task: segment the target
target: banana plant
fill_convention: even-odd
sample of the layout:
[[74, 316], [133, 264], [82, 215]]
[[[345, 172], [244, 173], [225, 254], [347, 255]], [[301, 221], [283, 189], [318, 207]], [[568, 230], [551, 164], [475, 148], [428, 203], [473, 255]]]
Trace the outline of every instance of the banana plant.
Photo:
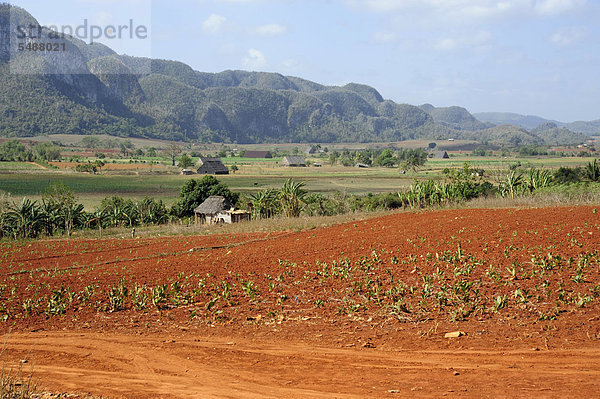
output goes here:
[[296, 182], [291, 179], [287, 179], [284, 183], [281, 190], [279, 192], [279, 197], [282, 213], [287, 217], [299, 217], [302, 208], [303, 200], [307, 193], [303, 188], [305, 184], [304, 182]]
[[503, 197], [510, 196], [510, 198], [514, 198], [516, 194], [517, 194], [524, 183], [524, 179], [522, 173], [518, 173], [515, 171], [511, 171], [506, 177], [505, 181], [501, 182], [500, 187], [500, 192]]
[[600, 179], [600, 164], [599, 164], [597, 159], [596, 159], [592, 162], [588, 163], [588, 164], [585, 169], [585, 174], [586, 178], [594, 182], [599, 181]]

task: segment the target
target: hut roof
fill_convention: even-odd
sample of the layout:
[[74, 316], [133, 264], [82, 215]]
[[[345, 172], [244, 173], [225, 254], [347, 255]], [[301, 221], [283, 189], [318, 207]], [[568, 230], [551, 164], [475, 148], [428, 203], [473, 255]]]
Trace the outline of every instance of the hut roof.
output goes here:
[[222, 162], [220, 158], [212, 158], [200, 157], [198, 164], [199, 165], [198, 170], [198, 174], [228, 174], [229, 170]]
[[302, 156], [284, 156], [281, 162], [282, 165], [286, 165], [290, 166], [294, 165], [299, 166], [306, 166], [306, 162], [304, 157]]
[[231, 205], [229, 201], [225, 197], [221, 196], [210, 196], [200, 205], [193, 211], [197, 214], [214, 215], [223, 211], [231, 209]]

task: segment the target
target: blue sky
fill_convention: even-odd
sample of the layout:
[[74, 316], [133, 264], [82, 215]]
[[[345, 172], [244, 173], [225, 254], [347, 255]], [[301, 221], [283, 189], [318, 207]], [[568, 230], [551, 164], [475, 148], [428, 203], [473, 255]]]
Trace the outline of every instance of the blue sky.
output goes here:
[[600, 1], [594, 0], [176, 0], [67, 0], [59, 3], [36, 0], [13, 0], [12, 3], [26, 8], [43, 24], [79, 24], [85, 19], [102, 24], [119, 23], [133, 19], [151, 27], [151, 39], [142, 41], [99, 40], [119, 51], [134, 55], [183, 61], [199, 71], [216, 72], [228, 69], [267, 71], [297, 76], [325, 84], [337, 85], [354, 82], [372, 85], [385, 97], [401, 103], [420, 104], [427, 102], [437, 106], [461, 105], [473, 112], [497, 111], [533, 114], [563, 121], [600, 119], [600, 23]]

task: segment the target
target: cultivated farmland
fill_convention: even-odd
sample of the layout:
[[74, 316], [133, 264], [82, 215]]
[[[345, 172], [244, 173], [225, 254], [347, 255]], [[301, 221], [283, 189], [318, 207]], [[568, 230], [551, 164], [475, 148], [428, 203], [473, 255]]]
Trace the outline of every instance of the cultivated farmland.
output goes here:
[[[600, 216], [593, 205], [528, 209], [484, 209], [407, 212], [311, 230], [201, 236], [90, 240], [45, 240], [2, 243], [0, 325], [7, 343], [2, 359], [10, 365], [26, 359], [43, 386], [55, 392], [72, 392], [115, 397], [332, 397], [451, 396], [590, 396], [597, 391], [599, 374]], [[461, 337], [444, 338], [450, 331]]]

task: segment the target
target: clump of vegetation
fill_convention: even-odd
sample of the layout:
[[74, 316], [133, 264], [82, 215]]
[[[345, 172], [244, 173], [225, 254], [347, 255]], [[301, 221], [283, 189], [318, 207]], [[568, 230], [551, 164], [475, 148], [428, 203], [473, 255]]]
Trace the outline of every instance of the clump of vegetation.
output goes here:
[[88, 173], [96, 174], [105, 164], [101, 159], [99, 159], [92, 162], [90, 162], [76, 165], [75, 169], [77, 172]]
[[0, 144], [0, 161], [12, 161], [31, 162], [36, 160], [44, 163], [61, 159], [61, 149], [57, 144], [51, 143], [39, 143], [34, 145], [29, 148], [24, 144], [18, 140], [7, 140]]
[[421, 182], [416, 182], [405, 192], [398, 193], [398, 195], [403, 205], [413, 208], [421, 208], [465, 201], [485, 195], [492, 195], [495, 191], [494, 187], [488, 182], [484, 181], [480, 173], [465, 163], [462, 169], [455, 170], [445, 169], [443, 173], [445, 177], [445, 181], [439, 182], [431, 179]]
[[5, 399], [31, 399], [37, 396], [37, 386], [33, 379], [32, 374], [26, 375], [23, 372], [21, 363], [17, 369], [12, 368], [7, 371], [3, 368], [0, 372], [0, 398]]
[[239, 198], [239, 194], [230, 191], [227, 185], [221, 182], [213, 176], [208, 175], [200, 179], [191, 179], [186, 182], [181, 189], [179, 201], [171, 208], [170, 213], [173, 217], [182, 218], [193, 216], [193, 210], [197, 207], [210, 196], [217, 195], [225, 197], [231, 204], [235, 204]]

